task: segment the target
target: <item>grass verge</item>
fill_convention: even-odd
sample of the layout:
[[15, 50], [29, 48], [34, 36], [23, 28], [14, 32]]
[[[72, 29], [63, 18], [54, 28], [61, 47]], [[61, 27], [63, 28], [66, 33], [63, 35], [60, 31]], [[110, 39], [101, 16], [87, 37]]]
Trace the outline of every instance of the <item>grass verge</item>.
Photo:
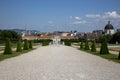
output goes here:
[[120, 60], [119, 60], [117, 55], [111, 54], [101, 54], [97, 51], [98, 52], [92, 52], [89, 50], [80, 49], [78, 50], [84, 51], [91, 54], [102, 57], [102, 58], [112, 61], [119, 63], [120, 63]]
[[20, 55], [31, 51], [35, 49], [34, 47], [33, 49], [25, 50], [24, 50], [21, 52], [12, 51], [14, 52], [11, 54], [7, 54], [3, 55], [5, 54], [0, 54], [0, 61], [4, 60], [5, 59], [15, 57]]

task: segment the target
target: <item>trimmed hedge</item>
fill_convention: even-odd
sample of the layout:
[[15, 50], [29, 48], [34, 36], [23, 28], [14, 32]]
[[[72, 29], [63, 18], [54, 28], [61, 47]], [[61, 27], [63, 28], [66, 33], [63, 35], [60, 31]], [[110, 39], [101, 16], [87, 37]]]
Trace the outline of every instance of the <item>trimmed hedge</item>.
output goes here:
[[80, 49], [83, 49], [83, 42], [81, 42], [80, 47]]
[[28, 44], [28, 40], [26, 38], [24, 41], [24, 45], [23, 50], [28, 50], [29, 48]]
[[64, 42], [66, 46], [71, 46], [71, 42], [70, 41], [66, 41]]
[[9, 38], [6, 38], [6, 42], [4, 52], [3, 54], [12, 54], [12, 52], [10, 40]]
[[102, 39], [102, 41], [100, 50], [100, 54], [109, 54], [109, 52], [106, 39], [104, 36]]
[[21, 42], [22, 41], [18, 40], [16, 52], [22, 52], [22, 47]]
[[33, 48], [32, 44], [32, 40], [30, 40], [29, 43], [29, 48], [32, 49]]
[[96, 52], [96, 45], [95, 41], [93, 41], [91, 46], [91, 50], [92, 52]]
[[85, 40], [85, 48], [83, 49], [87, 50], [90, 50], [88, 42], [88, 40]]

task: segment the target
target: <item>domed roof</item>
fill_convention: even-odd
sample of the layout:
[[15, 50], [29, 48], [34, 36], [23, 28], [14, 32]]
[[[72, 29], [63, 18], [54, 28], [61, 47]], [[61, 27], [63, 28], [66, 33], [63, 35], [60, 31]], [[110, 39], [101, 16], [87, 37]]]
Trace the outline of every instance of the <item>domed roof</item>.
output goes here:
[[113, 25], [110, 24], [110, 21], [108, 21], [108, 23], [105, 27], [105, 29], [114, 29]]

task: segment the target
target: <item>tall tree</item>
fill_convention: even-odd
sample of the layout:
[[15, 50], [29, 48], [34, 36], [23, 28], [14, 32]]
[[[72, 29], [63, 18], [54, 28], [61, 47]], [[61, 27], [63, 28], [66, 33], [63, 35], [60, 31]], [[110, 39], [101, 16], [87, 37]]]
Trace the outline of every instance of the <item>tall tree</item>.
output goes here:
[[100, 54], [109, 54], [109, 52], [106, 39], [107, 38], [103, 37], [100, 50]]
[[22, 41], [18, 40], [16, 52], [22, 52], [22, 47], [21, 42]]
[[4, 52], [4, 54], [12, 54], [12, 52], [10, 40], [9, 38], [6, 38], [6, 42]]

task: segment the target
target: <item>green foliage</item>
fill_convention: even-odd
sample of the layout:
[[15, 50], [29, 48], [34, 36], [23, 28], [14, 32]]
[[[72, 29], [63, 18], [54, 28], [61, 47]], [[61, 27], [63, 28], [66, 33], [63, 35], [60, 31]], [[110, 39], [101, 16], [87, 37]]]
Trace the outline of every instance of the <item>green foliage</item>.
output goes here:
[[120, 50], [119, 52], [118, 59], [120, 59]]
[[23, 50], [28, 50], [29, 48], [28, 44], [28, 40], [26, 38], [24, 41], [24, 45]]
[[49, 43], [52, 41], [49, 39], [43, 39], [42, 41], [41, 39], [42, 46], [46, 46], [50, 44]]
[[71, 46], [71, 42], [70, 41], [66, 41], [64, 42], [66, 46]]
[[116, 43], [116, 41], [120, 43], [120, 32], [118, 32], [114, 34], [112, 38], [112, 42], [115, 43]]
[[107, 38], [103, 37], [100, 50], [100, 54], [109, 54], [109, 52], [106, 39]]
[[14, 57], [18, 56], [31, 51], [35, 49], [30, 49], [28, 50], [24, 50], [21, 52], [19, 52], [13, 51], [13, 53], [9, 55], [6, 55], [0, 54], [0, 61], [2, 61], [2, 60]]
[[83, 40], [80, 45], [80, 49], [83, 49]]
[[62, 42], [64, 42], [68, 41], [72, 43], [76, 43], [80, 42], [80, 39], [61, 39]]
[[22, 41], [18, 40], [16, 52], [22, 52], [22, 47], [21, 42]]
[[92, 52], [96, 52], [96, 45], [95, 41], [93, 41], [91, 46], [91, 50]]
[[10, 39], [8, 38], [6, 38], [6, 43], [4, 51], [4, 54], [12, 54], [11, 44], [10, 43]]
[[85, 40], [85, 48], [83, 49], [87, 50], [90, 50], [88, 42], [88, 40]]
[[0, 42], [4, 42], [6, 38], [9, 38], [11, 41], [15, 41], [21, 38], [19, 34], [18, 36], [18, 33], [14, 31], [8, 30], [0, 30]]
[[30, 40], [29, 43], [29, 48], [32, 49], [33, 48], [32, 45], [32, 40]]

